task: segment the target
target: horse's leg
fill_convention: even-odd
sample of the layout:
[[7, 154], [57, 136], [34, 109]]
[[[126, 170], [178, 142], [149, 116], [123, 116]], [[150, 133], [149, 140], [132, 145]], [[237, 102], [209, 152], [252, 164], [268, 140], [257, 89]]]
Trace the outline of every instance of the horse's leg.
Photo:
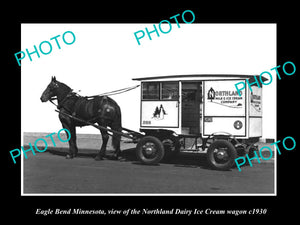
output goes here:
[[100, 150], [96, 157], [95, 156], [95, 160], [102, 160], [105, 155], [107, 143], [109, 139], [109, 135], [108, 135], [107, 131], [103, 130], [101, 130], [102, 141], [102, 145]]
[[71, 134], [73, 138], [72, 141], [73, 156], [76, 157], [77, 157], [78, 153], [77, 141], [76, 130], [76, 126], [73, 126]]
[[[120, 135], [114, 133], [112, 139], [112, 144], [114, 148], [115, 152], [114, 155], [115, 159], [120, 159], [121, 157], [120, 143], [121, 137]], [[112, 127], [112, 130], [115, 130], [121, 132], [122, 130], [122, 128], [120, 127]]]
[[76, 142], [76, 130], [75, 126], [73, 126], [69, 128], [69, 130], [71, 134], [71, 138], [68, 143], [69, 143], [69, 154], [66, 155], [66, 159], [72, 159], [72, 158], [77, 156], [78, 152], [78, 150]]
[[[78, 152], [78, 150], [76, 142], [76, 130], [75, 125], [63, 122], [62, 123], [63, 128], [68, 129], [71, 135], [71, 137], [69, 141], [68, 140], [69, 146], [69, 152], [66, 156], [66, 159], [72, 159], [72, 158], [77, 156]], [[66, 131], [66, 135], [68, 136], [68, 134]]]

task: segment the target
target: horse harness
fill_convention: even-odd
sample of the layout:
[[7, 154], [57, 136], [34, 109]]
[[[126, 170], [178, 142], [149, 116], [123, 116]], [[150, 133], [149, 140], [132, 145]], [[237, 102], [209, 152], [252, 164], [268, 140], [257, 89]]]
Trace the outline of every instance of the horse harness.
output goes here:
[[[49, 100], [52, 104], [56, 106], [58, 110], [62, 109], [66, 110], [68, 114], [64, 114], [69, 116], [70, 117], [77, 117], [81, 119], [83, 118], [78, 117], [78, 114], [80, 114], [80, 111], [85, 110], [86, 112], [90, 111], [91, 114], [96, 114], [98, 115], [88, 120], [87, 121], [87, 122], [91, 122], [96, 121], [100, 116], [101, 118], [101, 109], [99, 106], [106, 103], [108, 98], [107, 96], [81, 96], [75, 92], [71, 90], [60, 102], [59, 104], [55, 104], [52, 100], [57, 100], [57, 97], [53, 97]], [[99, 109], [96, 111], [94, 110]]]

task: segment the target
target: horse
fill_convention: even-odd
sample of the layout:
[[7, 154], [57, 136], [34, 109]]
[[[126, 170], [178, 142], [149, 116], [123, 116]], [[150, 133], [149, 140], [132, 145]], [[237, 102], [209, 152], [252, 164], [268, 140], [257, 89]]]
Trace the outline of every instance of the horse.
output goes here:
[[[121, 118], [121, 110], [118, 104], [112, 99], [107, 96], [94, 96], [90, 99], [79, 95], [73, 91], [70, 87], [63, 83], [56, 80], [56, 76], [52, 77], [50, 82], [40, 98], [42, 102], [52, 101], [56, 98], [58, 103], [57, 107], [59, 110], [59, 119], [62, 124], [63, 128], [67, 129], [70, 133], [69, 147], [69, 152], [65, 158], [70, 159], [77, 156], [78, 152], [78, 149], [76, 141], [76, 127], [78, 126], [82, 127], [96, 123], [101, 126], [105, 127], [109, 127], [113, 130], [121, 132], [122, 131]], [[107, 143], [109, 139], [109, 136], [107, 130], [100, 129], [102, 137], [102, 145], [98, 153], [95, 158], [95, 160], [102, 160], [105, 156]], [[113, 133], [112, 141], [112, 145], [115, 151], [113, 157], [116, 159], [120, 159], [121, 155], [120, 144], [121, 136], [117, 134]], [[80, 121], [73, 119], [74, 117], [79, 118]], [[69, 135], [66, 131], [67, 136]]]

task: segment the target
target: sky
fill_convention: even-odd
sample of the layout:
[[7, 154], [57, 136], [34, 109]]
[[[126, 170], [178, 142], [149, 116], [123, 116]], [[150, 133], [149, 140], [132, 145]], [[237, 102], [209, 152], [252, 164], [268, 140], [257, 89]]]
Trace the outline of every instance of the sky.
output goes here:
[[[31, 55], [31, 62], [27, 54], [21, 62], [21, 132], [45, 132], [50, 133], [59, 131], [62, 127], [54, 106], [49, 102], [43, 104], [40, 100], [41, 95], [51, 80], [51, 76], [56, 76], [57, 80], [66, 84], [81, 95], [94, 95], [136, 85], [139, 81], [133, 81], [131, 78], [155, 76], [194, 74], [254, 74], [258, 75], [264, 71], [269, 71], [275, 77], [275, 71], [269, 70], [276, 66], [276, 24], [194, 24], [186, 24], [182, 22], [179, 29], [176, 24], [172, 22], [172, 30], [166, 34], [159, 32], [159, 38], [154, 31], [151, 35], [152, 41], [146, 36], [139, 40], [141, 44], [137, 43], [134, 33], [140, 30], [153, 29], [153, 24], [159, 23], [147, 24], [73, 24], [21, 24], [21, 51], [34, 52], [34, 44], [38, 49], [41, 42], [46, 41], [51, 42], [52, 52], [46, 55], [40, 53], [40, 59], [35, 53]], [[140, 88], [118, 95], [112, 96], [121, 107], [123, 127], [138, 131], [140, 115]], [[263, 138], [276, 138], [276, 78], [271, 84], [263, 87]], [[67, 30], [73, 32], [76, 38], [73, 44], [68, 45], [63, 42], [62, 37]], [[77, 128], [77, 133], [100, 133], [97, 129], [90, 127]], [[50, 51], [48, 46], [46, 42], [41, 46], [44, 52]], [[70, 33], [65, 35], [66, 42], [72, 42], [72, 37]], [[61, 46], [59, 50], [54, 39], [49, 40], [58, 35], [57, 40]]]

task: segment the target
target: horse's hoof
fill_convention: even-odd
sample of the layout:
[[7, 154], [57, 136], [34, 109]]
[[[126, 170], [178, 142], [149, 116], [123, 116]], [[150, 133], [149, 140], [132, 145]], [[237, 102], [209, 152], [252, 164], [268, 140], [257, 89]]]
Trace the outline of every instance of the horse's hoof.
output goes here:
[[100, 161], [104, 159], [103, 156], [98, 156], [98, 155], [94, 158], [96, 161]]
[[118, 159], [118, 161], [122, 162], [126, 161], [126, 158], [125, 158], [121, 156], [119, 156]]
[[123, 159], [120, 155], [113, 155], [112, 159], [115, 160], [119, 160], [119, 161]]
[[66, 159], [73, 159], [73, 155], [67, 154], [66, 157]]

